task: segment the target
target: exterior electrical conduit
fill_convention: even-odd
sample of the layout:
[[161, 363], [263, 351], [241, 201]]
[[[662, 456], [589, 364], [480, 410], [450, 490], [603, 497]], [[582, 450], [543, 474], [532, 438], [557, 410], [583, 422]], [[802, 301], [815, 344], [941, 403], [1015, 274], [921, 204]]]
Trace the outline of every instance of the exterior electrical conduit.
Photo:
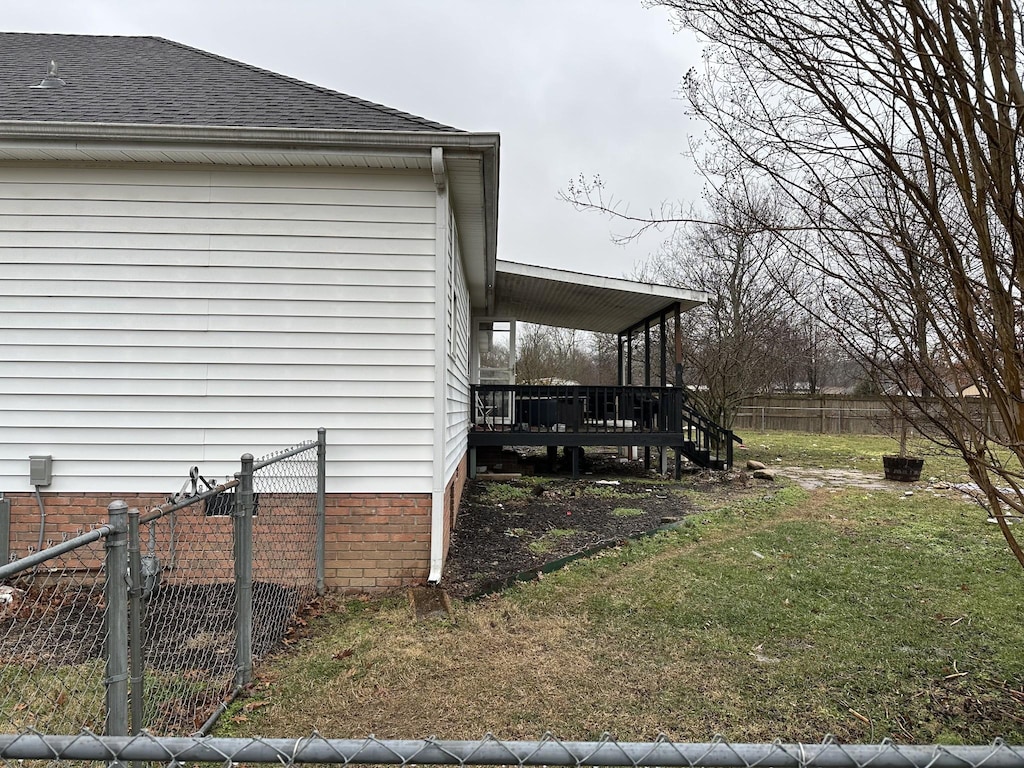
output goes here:
[[34, 493], [40, 512], [40, 524], [37, 551], [42, 551], [44, 547], [45, 535], [46, 517], [45, 506], [40, 491], [40, 486], [35, 484], [34, 489], [35, 489]]

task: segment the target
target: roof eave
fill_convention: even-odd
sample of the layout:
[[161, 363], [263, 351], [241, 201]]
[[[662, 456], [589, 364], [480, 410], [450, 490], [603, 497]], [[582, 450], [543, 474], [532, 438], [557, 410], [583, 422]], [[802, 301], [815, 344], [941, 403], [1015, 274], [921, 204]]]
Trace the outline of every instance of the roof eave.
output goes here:
[[607, 333], [624, 332], [639, 323], [677, 307], [684, 312], [706, 303], [710, 296], [705, 292], [618, 278], [605, 277], [500, 260], [497, 265], [498, 314], [528, 322]]
[[259, 146], [289, 144], [310, 148], [324, 146], [419, 148], [438, 146], [454, 149], [473, 149], [479, 151], [497, 147], [499, 135], [491, 132], [433, 131], [429, 130], [401, 131], [192, 125], [0, 120], [0, 139], [10, 141], [43, 140], [117, 142], [168, 142], [248, 144]]

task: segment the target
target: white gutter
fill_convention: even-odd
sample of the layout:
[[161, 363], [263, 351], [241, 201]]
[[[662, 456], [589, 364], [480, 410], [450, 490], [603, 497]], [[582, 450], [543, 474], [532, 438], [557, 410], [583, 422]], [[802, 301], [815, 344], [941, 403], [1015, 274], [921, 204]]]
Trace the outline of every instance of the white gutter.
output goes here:
[[132, 142], [221, 143], [235, 147], [247, 143], [260, 147], [268, 144], [335, 147], [343, 145], [352, 148], [417, 148], [429, 150], [435, 146], [447, 149], [466, 149], [478, 152], [499, 147], [499, 133], [487, 133], [424, 131], [380, 131], [336, 129], [239, 127], [43, 121], [0, 121], [0, 137], [4, 140], [33, 140], [44, 139], [110, 142], [128, 141]]

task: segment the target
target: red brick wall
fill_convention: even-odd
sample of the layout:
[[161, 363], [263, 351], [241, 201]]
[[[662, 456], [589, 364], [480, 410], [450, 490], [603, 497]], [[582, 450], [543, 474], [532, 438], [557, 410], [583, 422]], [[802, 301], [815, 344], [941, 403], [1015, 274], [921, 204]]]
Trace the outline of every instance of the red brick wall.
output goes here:
[[431, 494], [386, 494], [356, 493], [352, 494], [329, 494], [326, 500], [325, 519], [325, 583], [327, 587], [349, 592], [380, 591], [426, 581], [429, 567]]
[[[68, 538], [73, 538], [108, 522], [107, 506], [116, 499], [122, 499], [131, 507], [136, 507], [143, 511], [166, 501], [166, 497], [140, 494], [91, 494], [57, 494], [43, 492], [42, 497], [46, 514], [43, 548], [57, 544]], [[19, 557], [23, 557], [38, 549], [40, 528], [40, 512], [34, 493], [6, 493], [5, 497], [11, 501], [10, 550]], [[0, 560], [8, 562], [8, 553], [0, 553]], [[102, 543], [98, 549], [102, 553]]]
[[[327, 494], [325, 513], [325, 586], [348, 592], [374, 592], [425, 582], [429, 571], [431, 494]], [[165, 584], [180, 580], [199, 583], [232, 579], [230, 517], [205, 517], [202, 505], [179, 514], [175, 530], [174, 570], [164, 573]], [[44, 548], [108, 522], [107, 506], [117, 498], [143, 512], [166, 501], [164, 496], [145, 494], [66, 494], [42, 493], [47, 514]], [[265, 514], [254, 519], [255, 547], [258, 562], [266, 557], [281, 563], [306, 561], [310, 545], [305, 533], [292, 528], [294, 519], [285, 524], [277, 515]], [[39, 536], [39, 510], [33, 493], [7, 493], [11, 503], [11, 550], [20, 558], [35, 550]], [[466, 477], [467, 465], [464, 457], [445, 492], [444, 551], [446, 555]], [[169, 564], [170, 523], [165, 517], [156, 524], [156, 551], [165, 567]], [[93, 546], [87, 563], [76, 556], [75, 565], [98, 566], [103, 546]], [[268, 494], [261, 501], [261, 512], [272, 512]], [[306, 579], [305, 564], [295, 568], [295, 579]], [[141, 532], [143, 553], [148, 547], [148, 527]]]
[[446, 561], [451, 540], [451, 536], [455, 528], [459, 508], [468, 472], [468, 457], [464, 455], [446, 489], [445, 496], [444, 521], [444, 538], [443, 555]]
[[[177, 512], [174, 529], [173, 558], [171, 552], [171, 519], [165, 516], [156, 522], [155, 551], [165, 569], [162, 575], [163, 583], [218, 583], [233, 579], [233, 542], [231, 517], [224, 516], [206, 517], [204, 503]], [[43, 548], [49, 547], [109, 522], [108, 505], [118, 498], [145, 515], [147, 511], [166, 502], [166, 497], [149, 494], [74, 494], [42, 493], [46, 516]], [[39, 542], [40, 514], [34, 493], [6, 494], [11, 501], [11, 551], [21, 558], [36, 550]], [[53, 562], [53, 567], [94, 568], [101, 564], [104, 549], [101, 541], [86, 548], [80, 548]], [[278, 526], [273, 515], [266, 515], [262, 531], [259, 517], [254, 522], [254, 547], [258, 554], [261, 538], [280, 539], [274, 528], [291, 529], [292, 520]], [[140, 547], [145, 555], [149, 546], [149, 526], [144, 526], [140, 533]], [[258, 566], [253, 574], [259, 578]]]

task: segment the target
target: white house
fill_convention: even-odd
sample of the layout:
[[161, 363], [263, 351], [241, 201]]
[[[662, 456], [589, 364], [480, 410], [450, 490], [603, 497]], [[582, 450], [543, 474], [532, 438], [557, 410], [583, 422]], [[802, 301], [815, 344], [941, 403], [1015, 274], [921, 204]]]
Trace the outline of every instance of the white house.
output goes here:
[[[31, 541], [35, 498], [28, 472], [30, 455], [52, 455], [53, 483], [40, 490], [50, 503], [68, 506], [70, 525], [100, 519], [111, 498], [164, 499], [196, 463], [208, 477], [235, 472], [240, 453], [261, 454], [311, 437], [320, 426], [328, 428], [328, 528], [338, 543], [328, 545], [327, 584], [348, 589], [386, 588], [439, 576], [466, 469], [477, 329], [497, 314], [530, 319], [530, 295], [502, 304], [496, 252], [499, 135], [467, 132], [162, 39], [8, 33], [0, 36], [0, 492], [12, 503], [11, 555]], [[634, 311], [631, 323], [654, 307], [692, 307], [702, 295], [663, 289]], [[537, 291], [559, 277], [552, 269], [538, 274], [508, 266], [505, 282], [534, 279]], [[395, 536], [387, 551], [350, 544], [379, 540], [381, 533]]]

